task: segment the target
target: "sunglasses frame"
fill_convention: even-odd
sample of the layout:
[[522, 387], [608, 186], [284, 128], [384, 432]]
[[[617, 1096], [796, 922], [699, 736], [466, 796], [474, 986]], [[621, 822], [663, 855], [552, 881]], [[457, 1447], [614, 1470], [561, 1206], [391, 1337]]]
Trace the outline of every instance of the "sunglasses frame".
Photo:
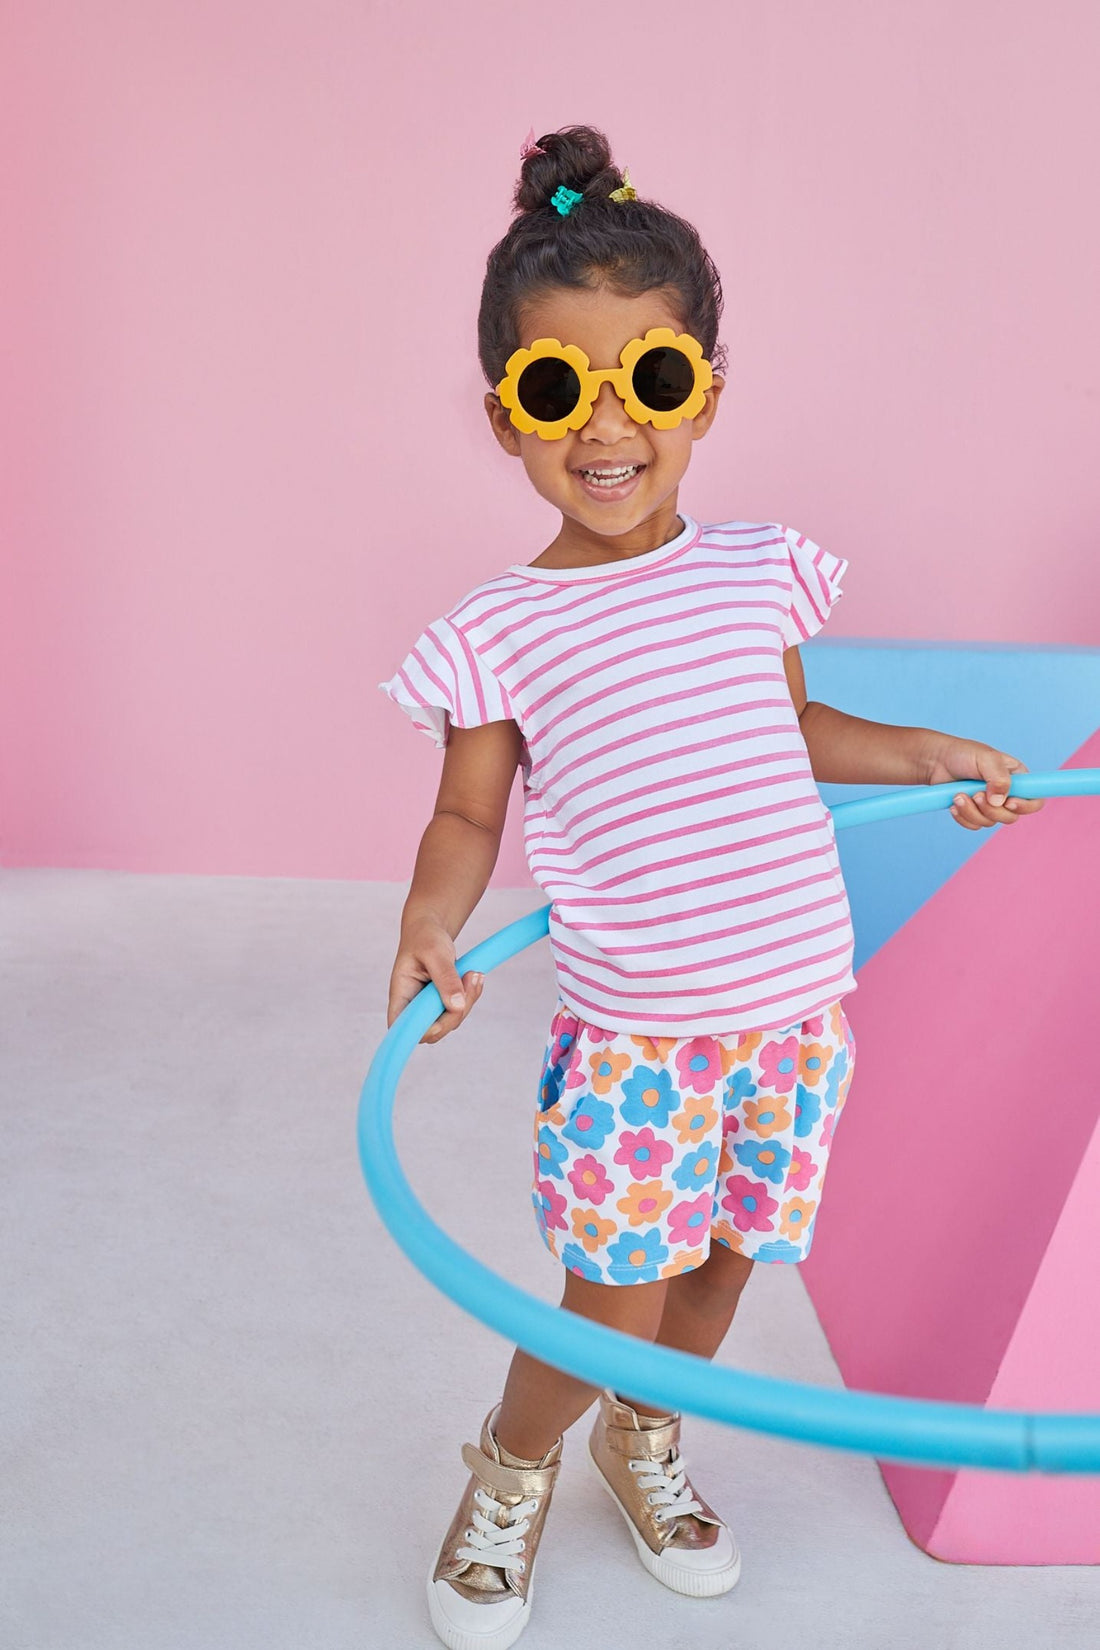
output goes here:
[[[648, 423], [659, 429], [673, 429], [685, 418], [693, 418], [705, 407], [705, 393], [713, 384], [713, 371], [698, 340], [686, 333], [676, 334], [670, 327], [658, 327], [627, 343], [621, 353], [619, 368], [594, 371], [586, 354], [579, 347], [553, 338], [536, 339], [529, 348], [520, 348], [508, 358], [505, 378], [497, 385], [497, 392], [513, 423], [521, 432], [538, 434], [543, 440], [556, 440], [581, 427], [589, 420], [602, 383], [609, 380], [630, 417], [639, 424]], [[632, 381], [633, 370], [641, 356], [658, 347], [675, 347], [689, 359], [696, 375], [693, 388], [683, 405], [668, 412], [648, 408], [635, 394]], [[536, 419], [521, 406], [518, 396], [519, 378], [532, 361], [545, 358], [561, 358], [575, 371], [580, 383], [580, 394], [576, 407], [567, 417], [549, 422]]]

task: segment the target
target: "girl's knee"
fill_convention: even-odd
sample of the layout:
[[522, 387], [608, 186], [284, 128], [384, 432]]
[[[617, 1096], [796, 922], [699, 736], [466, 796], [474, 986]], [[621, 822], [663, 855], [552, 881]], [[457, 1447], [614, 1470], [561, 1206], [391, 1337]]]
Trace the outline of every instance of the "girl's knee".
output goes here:
[[707, 1258], [701, 1266], [676, 1279], [695, 1297], [711, 1297], [723, 1301], [738, 1295], [745, 1285], [754, 1265], [754, 1261], [718, 1241], [713, 1241]]
[[668, 1285], [667, 1281], [621, 1285], [606, 1284], [584, 1279], [572, 1272], [567, 1272], [561, 1305], [577, 1314], [642, 1338], [653, 1339], [659, 1326]]

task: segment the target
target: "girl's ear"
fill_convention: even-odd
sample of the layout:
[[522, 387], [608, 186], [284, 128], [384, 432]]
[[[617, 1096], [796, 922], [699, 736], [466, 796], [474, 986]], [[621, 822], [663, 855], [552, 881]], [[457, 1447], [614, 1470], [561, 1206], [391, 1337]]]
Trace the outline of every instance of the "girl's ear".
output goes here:
[[714, 373], [711, 386], [705, 393], [705, 405], [692, 421], [692, 439], [697, 440], [707, 433], [716, 415], [720, 395], [725, 386], [725, 378], [720, 374]]
[[520, 449], [518, 434], [512, 421], [498, 394], [489, 391], [484, 397], [484, 406], [496, 439], [501, 446], [509, 455], [519, 457]]

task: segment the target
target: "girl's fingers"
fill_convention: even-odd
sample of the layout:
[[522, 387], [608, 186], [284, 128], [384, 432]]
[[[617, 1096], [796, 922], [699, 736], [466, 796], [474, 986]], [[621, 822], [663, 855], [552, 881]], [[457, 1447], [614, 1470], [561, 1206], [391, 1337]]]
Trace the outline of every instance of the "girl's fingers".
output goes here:
[[952, 815], [959, 823], [970, 829], [981, 829], [1004, 823], [1013, 823], [1024, 813], [1035, 812], [1042, 804], [1042, 799], [1028, 799], [1008, 797], [1004, 805], [996, 806], [990, 803], [986, 792], [980, 791], [971, 796], [964, 792], [957, 795], [951, 808]]
[[955, 799], [951, 807], [950, 811], [956, 822], [968, 829], [974, 830], [982, 828], [982, 821], [971, 798], [964, 793], [960, 793]]
[[462, 983], [465, 1005], [461, 1010], [448, 1010], [435, 1021], [420, 1040], [425, 1043], [435, 1043], [461, 1024], [480, 997], [483, 986], [483, 976], [472, 971], [463, 976]]

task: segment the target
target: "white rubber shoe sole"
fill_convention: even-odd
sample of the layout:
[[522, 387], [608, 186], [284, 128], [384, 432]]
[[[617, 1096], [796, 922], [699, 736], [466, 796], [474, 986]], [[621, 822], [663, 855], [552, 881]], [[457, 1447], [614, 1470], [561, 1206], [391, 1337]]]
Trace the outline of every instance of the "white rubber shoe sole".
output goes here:
[[675, 1549], [682, 1554], [679, 1562], [653, 1552], [644, 1541], [612, 1486], [604, 1476], [590, 1450], [585, 1451], [591, 1471], [622, 1515], [641, 1561], [650, 1574], [669, 1589], [688, 1596], [702, 1597], [717, 1596], [730, 1591], [740, 1578], [741, 1557], [731, 1532], [723, 1525], [713, 1549], [690, 1551]]
[[[516, 1642], [529, 1622], [534, 1588], [533, 1579], [526, 1602], [513, 1595], [511, 1600], [489, 1605], [476, 1604], [459, 1594], [445, 1582], [437, 1584], [433, 1579], [436, 1562], [433, 1558], [427, 1585], [429, 1612], [433, 1628], [443, 1644], [450, 1650], [506, 1650]], [[439, 1597], [442, 1588], [446, 1588], [446, 1599]]]

